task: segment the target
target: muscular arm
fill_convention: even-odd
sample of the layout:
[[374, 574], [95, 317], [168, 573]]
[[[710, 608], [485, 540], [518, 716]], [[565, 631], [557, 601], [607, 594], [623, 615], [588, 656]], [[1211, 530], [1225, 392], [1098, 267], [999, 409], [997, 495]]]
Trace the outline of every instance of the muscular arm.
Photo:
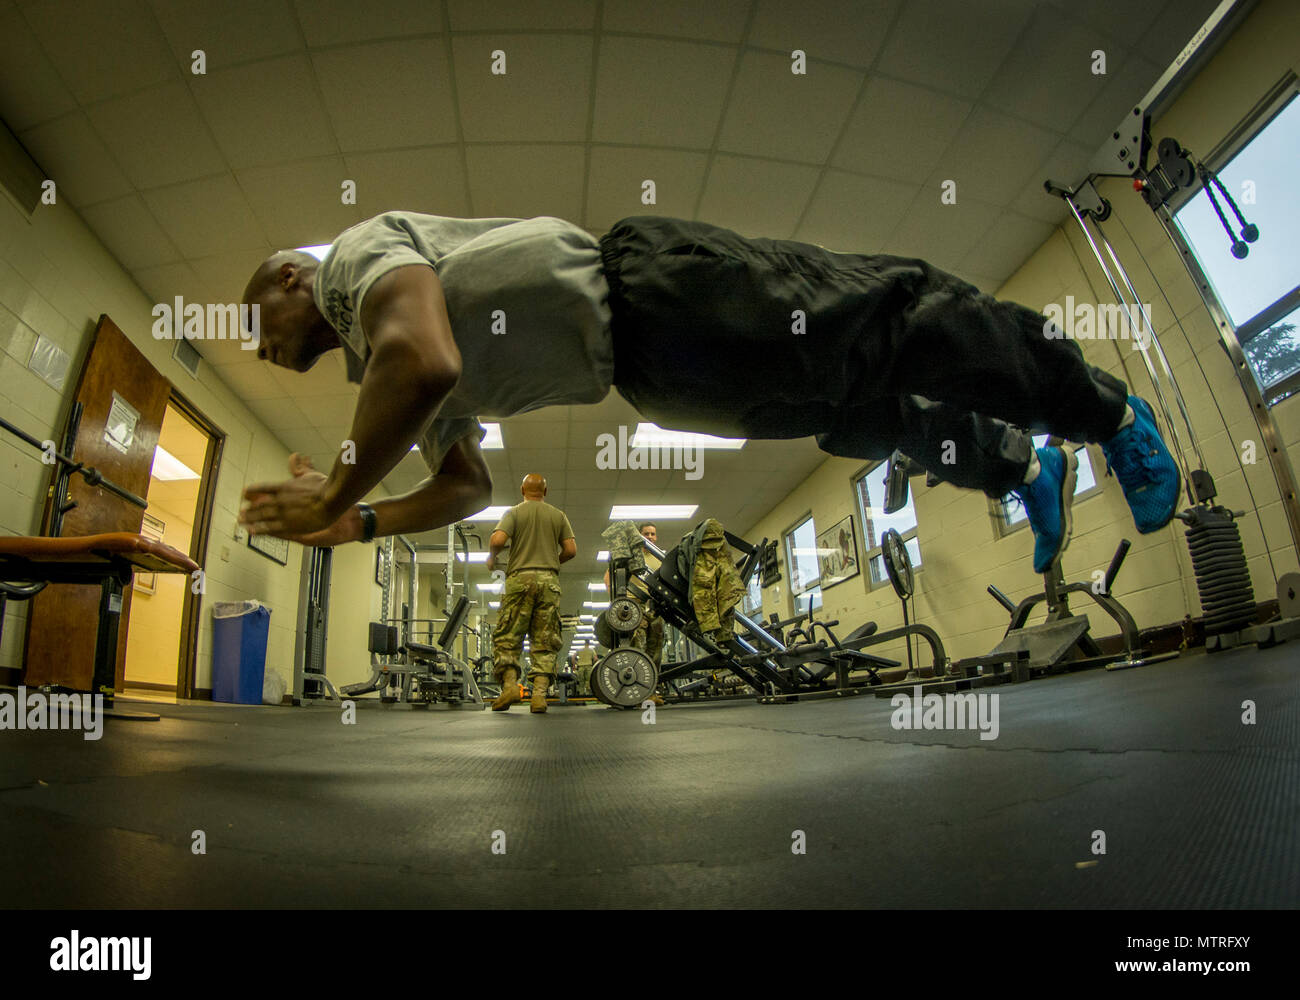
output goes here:
[[[364, 299], [361, 319], [370, 337], [371, 355], [366, 366], [350, 438], [355, 446], [355, 463], [344, 463], [342, 455], [335, 463], [323, 492], [328, 511], [336, 518], [361, 499], [409, 452], [425, 425], [457, 384], [461, 371], [461, 358], [453, 337], [440, 282], [431, 268], [414, 264], [391, 271], [373, 285]], [[438, 488], [436, 475], [415, 493]]]
[[577, 553], [576, 539], [570, 538], [561, 543], [559, 558], [559, 562], [562, 564], [574, 558]]
[[[492, 487], [489, 473], [475, 437], [467, 436], [454, 444], [445, 457], [438, 472], [411, 492], [375, 502], [372, 506], [376, 513], [376, 537], [435, 529], [463, 519], [490, 505]], [[307, 545], [330, 546], [363, 539], [364, 529], [358, 509], [354, 504], [332, 527], [308, 534], [283, 536]]]

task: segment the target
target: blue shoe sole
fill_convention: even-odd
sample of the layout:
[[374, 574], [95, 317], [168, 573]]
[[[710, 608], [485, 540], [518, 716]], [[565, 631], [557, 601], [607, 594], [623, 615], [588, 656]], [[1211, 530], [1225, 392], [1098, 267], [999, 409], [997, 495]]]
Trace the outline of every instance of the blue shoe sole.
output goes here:
[[1183, 493], [1183, 482], [1180, 465], [1177, 458], [1172, 455], [1172, 451], [1160, 432], [1159, 426], [1155, 419], [1153, 408], [1146, 400], [1136, 396], [1131, 396], [1135, 411], [1138, 403], [1145, 412], [1147, 418], [1155, 429], [1158, 437], [1168, 453], [1173, 464], [1177, 481], [1177, 485], [1170, 511], [1160, 524], [1143, 529], [1135, 524], [1139, 534], [1153, 534], [1162, 530], [1173, 520]]

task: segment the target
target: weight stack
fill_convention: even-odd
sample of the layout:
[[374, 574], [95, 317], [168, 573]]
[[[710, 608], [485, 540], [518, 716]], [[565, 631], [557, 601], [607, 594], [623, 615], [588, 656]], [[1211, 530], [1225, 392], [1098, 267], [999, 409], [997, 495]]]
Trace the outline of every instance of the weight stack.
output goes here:
[[1238, 529], [1229, 510], [1222, 507], [1209, 508], [1198, 506], [1185, 511], [1182, 518], [1188, 525], [1186, 535], [1195, 574], [1207, 637], [1240, 631], [1254, 623], [1256, 611], [1253, 589]]

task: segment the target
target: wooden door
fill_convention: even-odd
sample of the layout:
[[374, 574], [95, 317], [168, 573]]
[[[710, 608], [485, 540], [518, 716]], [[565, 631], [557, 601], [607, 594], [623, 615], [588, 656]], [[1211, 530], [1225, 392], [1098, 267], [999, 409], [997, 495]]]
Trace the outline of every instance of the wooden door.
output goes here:
[[[106, 315], [101, 317], [77, 383], [75, 399], [84, 405], [72, 457], [134, 494], [147, 498], [154, 453], [171, 385]], [[30, 602], [24, 681], [25, 685], [56, 684], [83, 691], [91, 690], [100, 593], [98, 586], [50, 585]], [[101, 487], [90, 487], [78, 473], [68, 481], [68, 497], [78, 504], [65, 514], [60, 534], [65, 537], [111, 532], [140, 532], [144, 510]], [[114, 688], [122, 689], [127, 629], [132, 588], [128, 585], [123, 592]], [[134, 421], [129, 435], [107, 433], [111, 413], [115, 431]], [[48, 529], [54, 498], [48, 497], [43, 525]]]

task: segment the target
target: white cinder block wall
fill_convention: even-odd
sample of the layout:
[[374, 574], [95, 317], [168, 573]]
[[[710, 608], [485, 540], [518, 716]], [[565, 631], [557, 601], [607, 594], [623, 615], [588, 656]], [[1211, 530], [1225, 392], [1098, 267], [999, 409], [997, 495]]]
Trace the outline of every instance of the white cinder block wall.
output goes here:
[[[30, 222], [6, 197], [0, 196], [0, 409], [5, 417], [37, 437], [59, 439], [75, 380], [100, 313], [106, 313], [162, 374], [228, 435], [217, 485], [206, 573], [207, 587], [198, 646], [197, 688], [211, 688], [211, 603], [258, 598], [272, 609], [267, 665], [291, 680], [297, 607], [300, 548], [292, 543], [288, 565], [282, 567], [233, 539], [240, 494], [244, 483], [286, 476], [289, 451], [205, 365], [197, 382], [170, 358], [172, 343], [152, 339], [152, 303], [72, 209], [62, 205], [39, 206]], [[377, 608], [378, 589], [359, 563], [373, 559], [373, 547], [355, 546], [335, 563], [329, 665], [360, 664], [338, 680], [339, 684], [368, 676], [365, 621], [350, 610]], [[0, 432], [0, 530], [12, 535], [37, 532], [49, 473], [33, 449]], [[73, 357], [67, 386], [61, 395], [25, 367], [38, 333], [48, 336]], [[21, 668], [27, 605], [9, 601], [0, 646], [0, 667]]]
[[[1185, 396], [1222, 504], [1250, 514], [1239, 523], [1258, 601], [1275, 597], [1275, 576], [1300, 569], [1275, 482], [1247, 403], [1196, 289], [1149, 209], [1127, 182], [1116, 180], [1100, 189], [1116, 210], [1105, 228], [1144, 302], [1151, 303], [1154, 323]], [[924, 566], [917, 575], [914, 617], [938, 630], [951, 657], [987, 653], [1004, 634], [1008, 617], [984, 590], [992, 582], [1015, 601], [1041, 590], [1041, 578], [1031, 571], [1032, 535], [1025, 529], [999, 539], [984, 496], [944, 485], [928, 490], [916, 479], [912, 480]], [[1172, 134], [1194, 152], [1205, 156], [1289, 69], [1299, 72], [1300, 5], [1281, 0], [1264, 0], [1152, 130], [1156, 139]], [[1121, 537], [1134, 543], [1114, 589], [1142, 627], [1176, 622], [1201, 612], [1180, 522], [1150, 536], [1138, 536], [1117, 481], [1106, 478], [1100, 493], [1074, 505], [1074, 537], [1063, 561], [1068, 579], [1089, 579], [1093, 571], [1105, 569]], [[1040, 309], [1073, 294], [1076, 302], [1111, 303], [1113, 296], [1074, 221], [1056, 231], [995, 294]], [[829, 457], [806, 482], [755, 524], [744, 526], [746, 538], [779, 538], [809, 512], [820, 531], [857, 509], [851, 483], [867, 464]], [[888, 583], [871, 590], [866, 573], [823, 591], [824, 618], [840, 618], [847, 629], [871, 618], [885, 630], [902, 624], [901, 606]], [[1125, 342], [1080, 342], [1089, 361], [1125, 379], [1141, 395], [1150, 395], [1151, 384], [1139, 355]], [[1271, 411], [1294, 468], [1300, 469], [1300, 400], [1290, 398]], [[764, 593], [764, 612], [792, 613], [782, 546], [783, 582]], [[1260, 461], [1243, 469], [1239, 461], [1244, 440], [1256, 440]], [[1110, 635], [1117, 631], [1108, 616], [1091, 612], [1095, 635]], [[900, 643], [872, 650], [902, 660], [907, 653]], [[1100, 448], [1089, 446], [1095, 471], [1105, 472]], [[1092, 602], [1075, 600], [1073, 607], [1083, 611]]]

